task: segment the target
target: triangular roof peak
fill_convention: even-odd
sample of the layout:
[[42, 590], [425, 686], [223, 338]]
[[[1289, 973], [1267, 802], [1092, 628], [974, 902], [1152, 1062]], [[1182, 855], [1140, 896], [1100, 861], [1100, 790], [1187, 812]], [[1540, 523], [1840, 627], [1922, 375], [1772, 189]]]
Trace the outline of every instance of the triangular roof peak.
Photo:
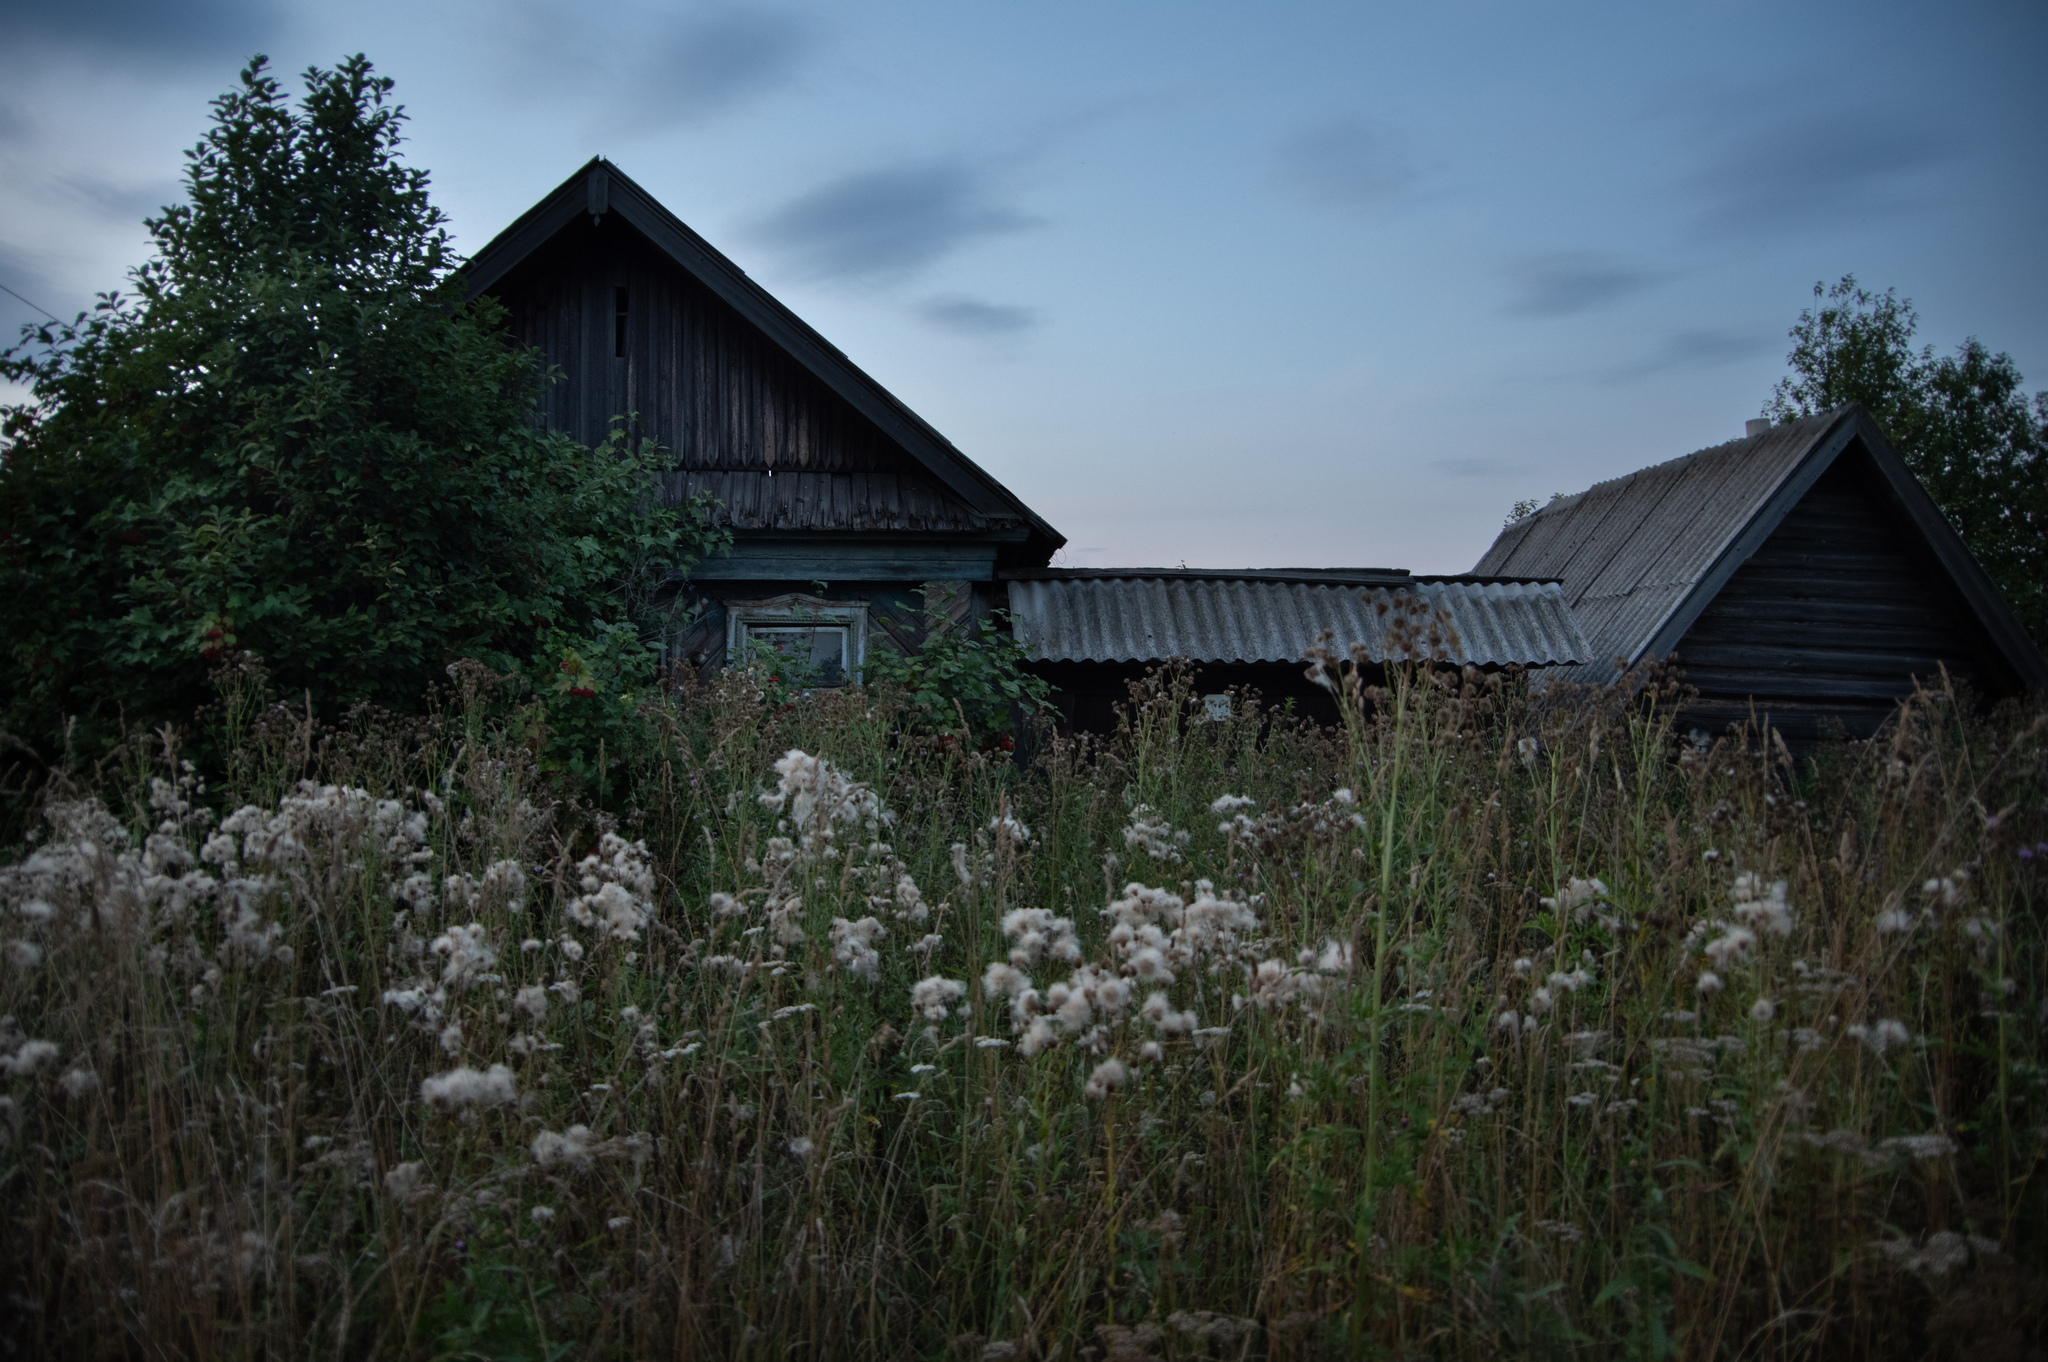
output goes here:
[[1046, 562], [1066, 539], [1016, 496], [687, 225], [615, 165], [601, 156], [593, 158], [483, 247], [465, 266], [465, 286], [470, 298], [493, 291], [566, 228], [586, 215], [595, 222], [614, 216], [630, 224], [660, 251], [883, 433], [944, 487], [980, 514], [1021, 521], [1028, 531], [1024, 561]]
[[1835, 463], [1854, 448], [1868, 456], [1881, 490], [1919, 537], [1974, 617], [1974, 622], [2014, 675], [2030, 690], [2048, 689], [2048, 664], [1997, 588], [1863, 406], [1851, 404], [1592, 485], [1507, 526], [1473, 570], [1481, 574], [1554, 577], [1563, 580], [1567, 596], [1600, 661], [1582, 671], [1585, 679], [1610, 679], [1613, 659], [1634, 663], [1670, 653], [1738, 570], [1756, 553]]

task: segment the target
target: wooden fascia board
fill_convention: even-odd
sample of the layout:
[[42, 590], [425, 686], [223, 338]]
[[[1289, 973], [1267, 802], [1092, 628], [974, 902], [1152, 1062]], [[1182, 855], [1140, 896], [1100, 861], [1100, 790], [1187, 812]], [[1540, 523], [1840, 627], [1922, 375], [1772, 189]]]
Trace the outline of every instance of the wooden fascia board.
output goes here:
[[643, 194], [614, 182], [611, 191], [611, 211], [622, 216], [802, 365], [879, 427], [971, 506], [985, 514], [1015, 513], [1030, 516], [1028, 509], [1001, 494], [981, 471], [952, 449], [824, 339]]
[[1895, 504], [1904, 510], [1977, 618], [1978, 623], [2027, 690], [2048, 691], [2048, 663], [1991, 578], [1868, 413], [1859, 408], [1855, 411], [1856, 427], [1873, 462], [1883, 476]]
[[1737, 571], [1759, 549], [1859, 432], [1852, 413], [1846, 411], [1814, 444], [1747, 524], [1733, 531], [1702, 578], [1669, 609], [1645, 641], [1627, 657], [1632, 666], [1647, 656], [1660, 657], [1669, 654]]
[[546, 244], [554, 235], [587, 210], [588, 178], [602, 158], [594, 158], [498, 235], [464, 265], [465, 297], [472, 299], [495, 288], [506, 275]]

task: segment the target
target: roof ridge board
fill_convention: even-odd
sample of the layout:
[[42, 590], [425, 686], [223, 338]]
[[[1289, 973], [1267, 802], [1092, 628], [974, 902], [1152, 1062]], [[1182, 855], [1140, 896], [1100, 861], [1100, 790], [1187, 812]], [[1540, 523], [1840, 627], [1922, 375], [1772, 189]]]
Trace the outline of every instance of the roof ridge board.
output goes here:
[[1813, 422], [1829, 425], [1854, 403], [1844, 405], [1775, 426], [1754, 436], [1745, 436], [1698, 449], [1593, 483], [1577, 492], [1567, 495], [1538, 508], [1516, 524], [1521, 525], [1549, 515], [1564, 513], [1590, 494], [1603, 488], [1709, 455], [1728, 450], [1733, 446], [1770, 439], [1798, 426]]
[[[590, 178], [601, 171], [606, 177], [604, 212], [617, 213], [685, 269], [859, 411], [871, 401], [907, 429], [893, 432], [876, 411], [862, 410], [914, 458], [982, 514], [994, 509], [983, 502], [992, 497], [1051, 541], [1050, 553], [1066, 542], [1064, 536], [909, 407], [610, 161], [599, 155], [588, 162], [493, 239], [466, 266], [476, 271], [466, 283], [468, 297], [486, 291], [591, 205]], [[696, 259], [685, 259], [662, 235], [676, 237]]]

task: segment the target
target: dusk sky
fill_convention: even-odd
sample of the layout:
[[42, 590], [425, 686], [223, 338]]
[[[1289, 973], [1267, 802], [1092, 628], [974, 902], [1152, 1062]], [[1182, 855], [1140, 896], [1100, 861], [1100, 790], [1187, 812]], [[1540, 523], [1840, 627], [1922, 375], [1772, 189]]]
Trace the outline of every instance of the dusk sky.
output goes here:
[[[1918, 304], [1922, 339], [1945, 351], [1973, 333], [2048, 388], [2048, 5], [2033, 3], [1310, 4], [913, 2], [774, 5], [151, 3], [0, 0], [0, 285], [68, 317], [145, 257], [141, 217], [176, 197], [183, 156], [246, 57], [264, 51], [283, 75], [365, 51], [411, 113], [409, 159], [428, 169], [461, 248], [473, 252], [594, 153], [609, 157], [1066, 534], [1068, 565], [1471, 567], [1517, 497], [1544, 497], [1740, 435], [1783, 371], [1787, 333], [1815, 282], [1849, 273]], [[37, 314], [0, 293], [6, 335]]]

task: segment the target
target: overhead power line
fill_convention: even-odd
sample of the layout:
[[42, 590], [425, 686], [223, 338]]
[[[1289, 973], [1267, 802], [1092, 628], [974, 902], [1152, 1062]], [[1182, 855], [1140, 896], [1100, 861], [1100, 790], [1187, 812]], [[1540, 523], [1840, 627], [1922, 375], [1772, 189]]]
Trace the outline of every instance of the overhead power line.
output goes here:
[[22, 302], [31, 308], [57, 321], [63, 321], [56, 314], [30, 300], [4, 283], [0, 283], [0, 290]]

